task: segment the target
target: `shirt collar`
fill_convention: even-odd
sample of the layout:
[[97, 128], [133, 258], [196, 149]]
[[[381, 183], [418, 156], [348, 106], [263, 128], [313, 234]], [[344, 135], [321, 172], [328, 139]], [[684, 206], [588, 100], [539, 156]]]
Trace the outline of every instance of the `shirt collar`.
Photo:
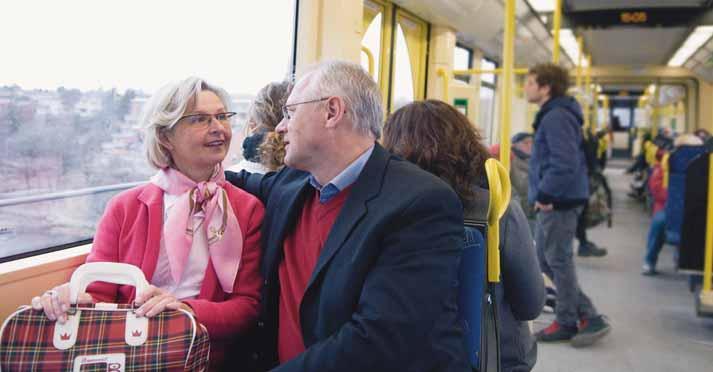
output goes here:
[[313, 175], [309, 175], [309, 182], [314, 188], [320, 192], [320, 203], [324, 204], [330, 200], [342, 190], [354, 183], [363, 169], [374, 149], [374, 145], [373, 145], [363, 153], [323, 187], [316, 179]]

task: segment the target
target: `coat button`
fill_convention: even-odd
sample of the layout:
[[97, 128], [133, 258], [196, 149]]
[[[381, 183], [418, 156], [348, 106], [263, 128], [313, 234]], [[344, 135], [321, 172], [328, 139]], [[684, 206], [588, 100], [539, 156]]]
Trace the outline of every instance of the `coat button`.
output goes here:
[[264, 280], [264, 284], [266, 287], [269, 283], [269, 282], [266, 278], [266, 280]]
[[259, 358], [259, 354], [256, 352], [252, 354], [252, 357], [254, 360], [258, 360]]
[[259, 328], [264, 328], [264, 323], [263, 321], [259, 321], [257, 324]]

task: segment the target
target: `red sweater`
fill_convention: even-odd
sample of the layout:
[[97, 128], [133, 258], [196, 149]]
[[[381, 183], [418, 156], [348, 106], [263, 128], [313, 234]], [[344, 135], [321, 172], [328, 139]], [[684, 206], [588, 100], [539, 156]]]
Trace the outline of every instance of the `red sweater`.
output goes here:
[[[231, 295], [223, 292], [210, 260], [207, 269], [198, 298], [184, 301], [193, 309], [198, 321], [207, 327], [211, 342], [211, 366], [214, 370], [223, 361], [226, 344], [237, 334], [251, 326], [257, 318], [260, 292], [262, 281], [259, 271], [260, 252], [260, 229], [264, 214], [264, 207], [258, 199], [227, 183], [225, 188], [243, 235], [243, 251], [239, 270]], [[128, 263], [139, 267], [150, 283], [156, 267], [163, 227], [163, 190], [152, 184], [147, 184], [120, 193], [110, 201], [98, 225], [91, 251], [86, 262], [115, 262]], [[95, 283], [87, 290], [97, 302], [130, 303], [134, 296], [134, 287], [103, 283]]]
[[308, 197], [294, 230], [284, 241], [284, 258], [278, 269], [280, 284], [279, 313], [278, 340], [278, 353], [280, 364], [285, 363], [300, 354], [305, 350], [300, 322], [300, 315], [299, 308], [310, 278], [329, 233], [350, 191], [349, 186], [323, 205], [319, 201], [319, 194], [314, 190], [313, 195]]
[[659, 211], [664, 209], [667, 198], [667, 189], [663, 185], [663, 170], [660, 164], [657, 164], [653, 169], [650, 177], [648, 182], [648, 186], [653, 198], [654, 203], [653, 206], [653, 214], [655, 214]]

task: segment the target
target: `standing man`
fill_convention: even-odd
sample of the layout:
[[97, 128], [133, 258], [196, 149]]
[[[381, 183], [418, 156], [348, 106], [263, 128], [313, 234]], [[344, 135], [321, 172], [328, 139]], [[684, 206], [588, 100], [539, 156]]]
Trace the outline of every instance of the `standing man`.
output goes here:
[[573, 241], [578, 217], [588, 199], [588, 181], [586, 160], [582, 145], [583, 139], [582, 130], [583, 118], [581, 108], [573, 98], [566, 95], [569, 79], [567, 70], [553, 64], [540, 64], [531, 68], [526, 80], [525, 91], [528, 101], [541, 107], [533, 124], [535, 136], [532, 156], [530, 162], [528, 199], [537, 212], [535, 232], [535, 239], [542, 270], [557, 286], [556, 318], [550, 326], [535, 334], [539, 342], [571, 341], [572, 346], [579, 347], [591, 345], [610, 331], [610, 326], [595, 308], [578, 284], [573, 256]]
[[383, 114], [379, 89], [369, 74], [356, 64], [334, 61], [322, 63], [297, 82], [284, 107], [284, 119], [275, 130], [283, 134], [286, 145], [285, 169], [265, 176], [227, 172], [228, 180], [259, 197], [267, 207], [262, 231], [264, 252], [261, 270], [265, 279], [257, 337], [247, 343], [257, 344], [259, 351], [254, 355], [260, 371], [299, 372], [332, 371], [348, 372], [409, 371], [468, 371], [463, 336], [457, 324], [457, 276], [464, 235], [462, 207], [456, 194], [442, 181], [412, 164], [391, 155], [375, 142], [381, 135]]

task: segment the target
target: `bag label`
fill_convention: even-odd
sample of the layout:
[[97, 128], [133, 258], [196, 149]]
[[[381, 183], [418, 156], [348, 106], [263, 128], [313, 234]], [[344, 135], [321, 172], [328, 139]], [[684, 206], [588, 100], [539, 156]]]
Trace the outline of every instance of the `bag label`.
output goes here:
[[116, 353], [114, 354], [109, 354], [87, 355], [79, 356], [75, 358], [73, 366], [73, 372], [103, 371], [110, 372], [125, 372], [125, 354], [121, 353]]

